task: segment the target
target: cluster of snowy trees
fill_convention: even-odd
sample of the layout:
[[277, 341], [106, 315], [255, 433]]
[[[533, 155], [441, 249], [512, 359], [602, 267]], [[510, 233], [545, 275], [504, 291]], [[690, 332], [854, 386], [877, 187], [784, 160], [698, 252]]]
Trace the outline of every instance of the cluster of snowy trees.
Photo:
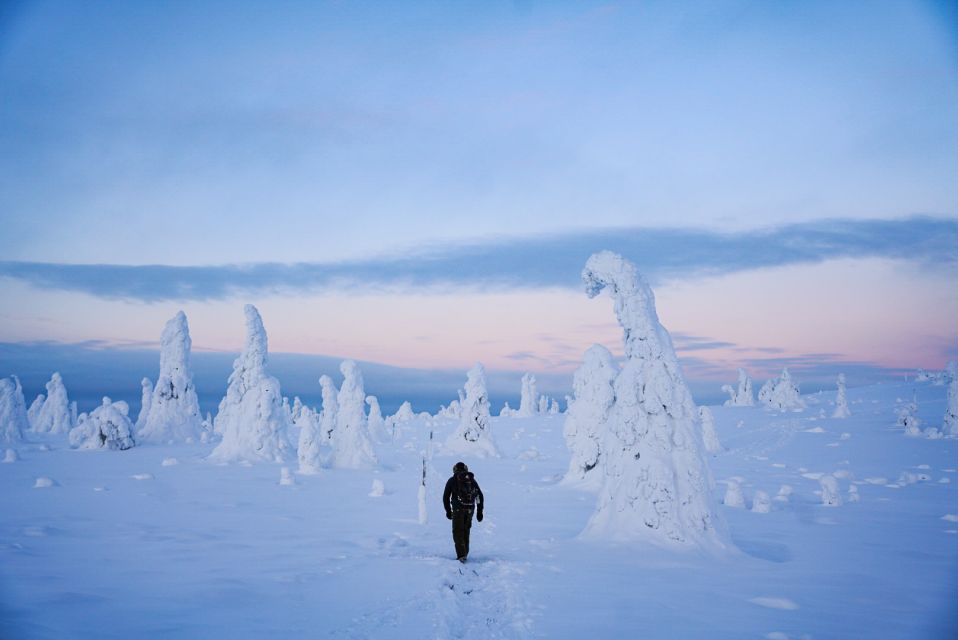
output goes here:
[[538, 415], [555, 415], [561, 413], [558, 401], [546, 395], [538, 393], [536, 379], [532, 373], [525, 373], [521, 380], [520, 405], [518, 409], [512, 409], [507, 401], [499, 413], [500, 417], [530, 417]]

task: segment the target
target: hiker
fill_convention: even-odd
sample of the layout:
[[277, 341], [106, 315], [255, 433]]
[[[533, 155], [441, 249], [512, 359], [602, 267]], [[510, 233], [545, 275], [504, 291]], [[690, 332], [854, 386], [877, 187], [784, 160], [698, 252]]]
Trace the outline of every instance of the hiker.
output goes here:
[[447, 518], [452, 520], [452, 531], [457, 557], [460, 562], [465, 562], [469, 551], [469, 537], [474, 510], [478, 522], [483, 521], [483, 494], [473, 474], [461, 460], [453, 466], [453, 476], [448, 479], [443, 495], [443, 502]]

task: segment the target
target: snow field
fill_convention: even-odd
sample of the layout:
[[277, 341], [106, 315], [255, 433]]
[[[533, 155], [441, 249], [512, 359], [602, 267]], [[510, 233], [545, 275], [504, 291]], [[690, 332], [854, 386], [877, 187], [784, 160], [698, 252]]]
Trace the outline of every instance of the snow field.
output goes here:
[[[215, 444], [145, 444], [126, 451], [70, 450], [64, 435], [34, 434], [16, 446], [20, 460], [1, 466], [0, 601], [3, 607], [0, 638], [302, 637], [573, 638], [609, 636], [655, 638], [813, 637], [943, 638], [953, 629], [958, 552], [956, 483], [938, 482], [955, 476], [958, 440], [906, 438], [895, 422], [895, 396], [911, 397], [913, 384], [846, 390], [854, 413], [846, 419], [818, 418], [818, 410], [833, 398], [805, 396], [807, 411], [778, 413], [761, 407], [711, 407], [724, 451], [709, 458], [716, 482], [713, 498], [736, 546], [732, 554], [718, 559], [693, 552], [671, 553], [645, 545], [588, 541], [579, 537], [595, 508], [596, 494], [561, 484], [570, 460], [562, 433], [564, 415], [492, 419], [501, 458], [465, 458], [488, 498], [484, 523], [474, 523], [469, 564], [455, 562], [449, 529], [439, 499], [455, 458], [437, 453], [427, 464], [426, 525], [419, 524], [419, 484], [430, 424], [441, 443], [456, 429], [458, 420], [412, 419], [395, 443], [376, 445], [377, 469], [324, 469], [317, 475], [290, 474], [296, 484], [280, 485], [282, 464], [218, 465], [204, 459]], [[748, 508], [762, 492], [774, 497], [766, 514], [720, 506], [728, 480], [737, 478]], [[945, 389], [918, 385], [919, 415], [930, 424], [945, 411]], [[822, 506], [821, 477], [834, 477], [843, 505]], [[376, 479], [389, 489], [377, 498], [369, 495]], [[42, 477], [55, 479], [55, 486], [33, 489]], [[810, 423], [823, 427], [819, 434], [806, 431]], [[861, 500], [846, 499], [853, 486]]]

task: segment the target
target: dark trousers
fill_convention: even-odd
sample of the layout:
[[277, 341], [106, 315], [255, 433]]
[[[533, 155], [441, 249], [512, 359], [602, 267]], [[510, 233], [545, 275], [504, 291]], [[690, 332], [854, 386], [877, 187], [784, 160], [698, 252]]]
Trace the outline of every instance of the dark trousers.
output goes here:
[[457, 558], [464, 558], [468, 555], [469, 549], [469, 536], [472, 523], [473, 509], [458, 509], [453, 511], [452, 526], [452, 532], [456, 550]]

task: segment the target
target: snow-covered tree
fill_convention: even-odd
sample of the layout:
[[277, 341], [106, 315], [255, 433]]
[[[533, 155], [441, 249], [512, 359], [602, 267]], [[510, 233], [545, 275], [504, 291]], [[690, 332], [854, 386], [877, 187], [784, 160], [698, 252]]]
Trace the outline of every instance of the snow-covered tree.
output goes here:
[[547, 395], [540, 395], [538, 405], [538, 414], [543, 415], [547, 415], [549, 411], [551, 400]]
[[35, 431], [35, 424], [38, 416], [46, 399], [46, 395], [41, 393], [34, 400], [27, 409], [27, 418], [30, 430]]
[[699, 408], [699, 416], [703, 441], [707, 452], [711, 454], [716, 454], [722, 452], [723, 448], [720, 442], [715, 428], [714, 417], [711, 410], [704, 406]]
[[153, 384], [149, 378], [145, 377], [141, 380], [141, 404], [137, 419], [135, 423], [135, 431], [138, 433], [146, 424], [152, 402]]
[[47, 394], [40, 407], [31, 420], [31, 428], [38, 433], [51, 433], [56, 434], [67, 433], [74, 427], [70, 403], [65, 386], [59, 373], [55, 372], [46, 384]]
[[331, 377], [327, 375], [322, 375], [319, 380], [322, 396], [322, 409], [320, 417], [320, 442], [323, 444], [330, 444], [336, 425], [338, 410], [338, 402], [337, 400], [338, 392]]
[[538, 411], [538, 395], [536, 385], [536, 379], [534, 375], [527, 373], [523, 375], [521, 382], [521, 390], [520, 405], [517, 415], [521, 417], [529, 417], [535, 415]]
[[214, 421], [214, 430], [223, 434], [223, 439], [210, 455], [211, 460], [220, 462], [237, 461], [269, 461], [282, 462], [288, 457], [292, 448], [287, 438], [287, 418], [282, 406], [282, 396], [279, 381], [267, 373], [268, 349], [267, 335], [259, 313], [252, 304], [244, 307], [247, 334], [243, 351], [234, 363], [226, 394], [220, 403], [218, 412]]
[[8, 378], [0, 378], [0, 442], [8, 444], [19, 442], [23, 440], [23, 435], [29, 428], [26, 405], [19, 379], [15, 375]]
[[303, 406], [300, 411], [297, 423], [300, 429], [297, 451], [297, 456], [299, 464], [299, 473], [306, 474], [313, 474], [318, 473], [321, 467], [321, 445], [320, 420], [316, 413], [308, 407]]
[[191, 362], [191, 340], [186, 314], [180, 311], [167, 322], [161, 335], [160, 367], [156, 384], [151, 396], [150, 408], [145, 421], [137, 435], [140, 440], [162, 443], [171, 442], [198, 442], [203, 432], [202, 424], [203, 420], [194, 383]]
[[390, 439], [390, 435], [387, 431], [386, 423], [382, 415], [377, 396], [370, 395], [366, 397], [366, 402], [369, 407], [369, 412], [367, 418], [367, 425], [370, 436], [375, 440], [379, 442], [385, 442]]
[[437, 417], [453, 420], [459, 420], [461, 416], [462, 412], [461, 402], [458, 400], [454, 400], [447, 406], [441, 406], [437, 413]]
[[787, 368], [784, 368], [780, 378], [776, 380], [772, 379], [764, 384], [759, 393], [759, 401], [769, 408], [780, 410], [800, 410], [806, 407], [802, 400], [798, 386], [793, 383]]
[[582, 365], [576, 370], [573, 379], [574, 397], [567, 412], [563, 428], [564, 437], [572, 457], [563, 482], [599, 489], [604, 479], [604, 471], [600, 466], [604, 459], [600, 446], [602, 431], [608, 429], [606, 422], [615, 399], [614, 382], [619, 370], [611, 354], [603, 345], [595, 344], [585, 352]]
[[108, 397], [104, 397], [100, 406], [88, 415], [84, 414], [76, 426], [69, 433], [69, 442], [72, 447], [83, 449], [95, 449], [126, 450], [132, 448], [135, 444], [133, 436], [133, 425], [128, 416], [129, 410], [127, 403], [120, 401], [114, 402]]
[[387, 431], [394, 437], [398, 436], [400, 425], [407, 423], [415, 419], [416, 416], [409, 401], [404, 401], [400, 406], [396, 413], [387, 418], [385, 426]]
[[467, 380], [461, 408], [461, 416], [457, 430], [446, 440], [445, 451], [450, 454], [474, 455], [482, 457], [489, 456], [498, 457], [499, 455], [491, 430], [490, 404], [486, 384], [484, 369], [481, 363], [477, 363], [467, 374]]
[[298, 421], [302, 413], [304, 406], [301, 400], [298, 396], [295, 395], [291, 411], [291, 422], [298, 425]]
[[943, 422], [943, 426], [942, 431], [945, 435], [958, 436], [958, 376], [954, 376], [949, 385], [947, 395], [947, 404]]
[[615, 398], [601, 436], [599, 451], [606, 454], [605, 475], [596, 510], [586, 529], [587, 535], [638, 540], [660, 545], [717, 549], [726, 548], [727, 535], [712, 498], [713, 483], [701, 437], [697, 432], [698, 415], [689, 390], [682, 375], [670, 336], [658, 320], [652, 290], [629, 261], [614, 253], [606, 251], [590, 256], [582, 275], [588, 297], [595, 297], [606, 288], [611, 292], [616, 316], [624, 331], [625, 363], [613, 382]]
[[354, 361], [348, 360], [341, 363], [340, 370], [344, 378], [337, 397], [338, 409], [335, 428], [331, 435], [332, 454], [330, 458], [330, 465], [337, 468], [361, 469], [375, 466], [378, 462], [372, 448], [369, 436], [365, 411], [365, 395], [362, 373]]
[[739, 377], [737, 389], [733, 389], [730, 385], [723, 385], [722, 390], [729, 394], [730, 399], [724, 403], [727, 406], [754, 406], [755, 402], [752, 387], [752, 381], [743, 368], [738, 368], [738, 375]]
[[904, 429], [905, 435], [913, 437], [919, 437], [923, 434], [920, 427], [921, 421], [917, 415], [918, 408], [917, 397], [914, 395], [912, 401], [900, 407], [897, 414], [897, 425]]
[[499, 413], [499, 417], [512, 417], [517, 415], [517, 411], [511, 408], [508, 401], [505, 401], [503, 407]]
[[846, 383], [845, 376], [843, 373], [838, 375], [837, 384], [837, 394], [835, 404], [835, 408], [832, 418], [848, 418], [851, 414], [848, 404], [846, 393]]
[[561, 411], [559, 403], [557, 399], [552, 399], [549, 409], [548, 413], [551, 415], [558, 415]]

